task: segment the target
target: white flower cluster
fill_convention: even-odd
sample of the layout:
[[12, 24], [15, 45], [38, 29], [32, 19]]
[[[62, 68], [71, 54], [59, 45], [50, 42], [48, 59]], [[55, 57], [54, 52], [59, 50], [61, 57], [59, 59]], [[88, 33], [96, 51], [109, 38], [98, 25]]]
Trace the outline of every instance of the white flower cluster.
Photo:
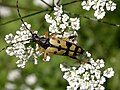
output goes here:
[[19, 81], [23, 79], [22, 75], [23, 77], [21, 70], [17, 69], [13, 69], [15, 70], [12, 70], [8, 73], [7, 78], [8, 82], [6, 82], [4, 89], [7, 90], [15, 90], [19, 88], [19, 90], [33, 90], [33, 88], [31, 88], [31, 86], [35, 86], [34, 89], [35, 90], [43, 90], [45, 89], [40, 86], [36, 85], [37, 83], [37, 77], [34, 73], [29, 75], [25, 77], [25, 79], [24, 83], [22, 82], [23, 83], [19, 83], [19, 85], [16, 84], [18, 80]]
[[[39, 50], [39, 45], [37, 44], [34, 45], [34, 47], [31, 45], [30, 45], [32, 38], [32, 33], [30, 31], [31, 25], [26, 23], [26, 21], [20, 28], [20, 30], [16, 31], [16, 35], [14, 37], [11, 33], [8, 35], [6, 35], [5, 39], [6, 43], [11, 44], [7, 47], [6, 52], [7, 54], [11, 56], [15, 56], [20, 59], [16, 62], [16, 63], [18, 67], [24, 68], [27, 61], [30, 59], [34, 60], [33, 64], [37, 64], [37, 60], [38, 56], [42, 55], [45, 52], [40, 53]], [[68, 37], [73, 36], [78, 36], [77, 31], [78, 30], [80, 29], [80, 22], [79, 18], [70, 18], [67, 14], [63, 14], [62, 7], [61, 5], [60, 7], [56, 5], [56, 7], [54, 7], [54, 13], [55, 17], [53, 19], [50, 15], [46, 14], [45, 17], [46, 21], [51, 24], [49, 27], [49, 34], [52, 35], [50, 34], [55, 34], [55, 37], [58, 38], [65, 39], [65, 41]], [[76, 38], [71, 38], [73, 39], [68, 39], [70, 42], [77, 43]], [[50, 60], [50, 56], [47, 56], [47, 59], [44, 61], [48, 61]]]
[[89, 11], [92, 7], [95, 11], [94, 15], [97, 19], [101, 19], [105, 16], [105, 12], [106, 13], [104, 8], [106, 7], [106, 10], [109, 11], [114, 11], [116, 8], [116, 3], [112, 2], [114, 1], [108, 0], [86, 0], [88, 1], [84, 1], [80, 4], [84, 7], [82, 8]]
[[67, 80], [69, 84], [69, 86], [67, 86], [67, 90], [79, 90], [77, 89], [82, 90], [103, 90], [106, 88], [102, 85], [106, 82], [106, 78], [110, 78], [115, 75], [114, 74], [113, 68], [109, 68], [103, 71], [99, 70], [105, 66], [104, 63], [103, 59], [97, 59], [96, 61], [92, 58], [90, 53], [86, 52], [88, 59], [89, 57], [90, 64], [88, 64], [86, 63], [75, 66], [70, 66], [66, 64], [60, 64], [61, 71], [64, 72], [63, 78]]
[[[57, 6], [57, 4], [55, 8], [54, 6], [54, 17], [53, 17], [48, 14], [45, 15], [46, 22], [52, 24], [49, 26], [49, 30], [50, 34], [56, 34], [55, 37], [65, 39], [63, 38], [67, 38], [71, 36], [78, 36], [77, 31], [78, 30], [80, 29], [80, 19], [78, 18], [70, 18], [66, 13], [65, 15], [62, 9], [62, 6]], [[77, 41], [75, 40], [68, 40], [71, 42], [77, 43]]]
[[[25, 26], [24, 25], [23, 23], [22, 26], [21, 25], [20, 30], [16, 31], [16, 35], [14, 37], [11, 33], [5, 36], [5, 39], [6, 43], [10, 44], [10, 45], [8, 48], [7, 46], [6, 53], [11, 56], [15, 56], [20, 59], [16, 62], [16, 63], [18, 67], [24, 68], [26, 63], [29, 59], [33, 59], [35, 61], [32, 63], [37, 64], [37, 59], [39, 55], [40, 57], [39, 48], [38, 44], [35, 45], [35, 49], [30, 45], [25, 45], [30, 43], [30, 39], [32, 38], [32, 35], [29, 30], [27, 30]], [[28, 29], [30, 29], [31, 25], [26, 23], [24, 24], [26, 25]]]

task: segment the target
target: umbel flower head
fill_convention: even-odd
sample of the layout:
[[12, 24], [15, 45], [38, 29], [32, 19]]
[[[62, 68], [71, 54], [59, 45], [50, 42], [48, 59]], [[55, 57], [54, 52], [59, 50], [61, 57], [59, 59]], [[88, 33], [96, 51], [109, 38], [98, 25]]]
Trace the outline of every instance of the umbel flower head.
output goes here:
[[86, 55], [89, 60], [90, 63], [88, 64], [89, 63], [80, 64], [75, 66], [71, 66], [67, 64], [60, 64], [61, 71], [64, 73], [63, 78], [67, 80], [69, 85], [67, 86], [67, 90], [103, 90], [106, 88], [102, 85], [106, 82], [106, 78], [110, 78], [115, 75], [114, 74], [113, 68], [107, 68], [106, 70], [102, 71], [101, 70], [105, 65], [103, 59], [97, 59], [96, 61], [92, 58], [90, 53], [86, 52]]
[[[5, 36], [5, 39], [6, 43], [11, 44], [7, 47], [6, 52], [7, 54], [11, 56], [14, 56], [20, 59], [16, 62], [16, 63], [18, 67], [24, 68], [27, 61], [32, 59], [33, 63], [33, 64], [37, 64], [37, 60], [39, 56], [40, 57], [43, 53], [44, 55], [44, 50], [41, 54], [39, 51], [39, 47], [41, 47], [37, 44], [32, 42], [32, 33], [30, 32], [31, 28], [31, 25], [26, 23], [25, 21], [25, 23], [21, 25], [20, 30], [17, 30], [16, 33], [15, 37], [12, 33], [11, 33]], [[56, 39], [57, 38], [62, 38], [60, 39], [67, 38], [70, 36], [78, 36], [77, 31], [78, 30], [80, 29], [80, 22], [79, 18], [71, 18], [66, 14], [63, 13], [62, 6], [57, 6], [57, 4], [55, 8], [54, 6], [54, 16], [52, 17], [48, 14], [45, 15], [46, 22], [50, 23], [49, 30], [49, 34], [52, 35], [50, 34], [55, 34]], [[72, 39], [69, 40], [69, 42], [77, 43], [76, 39], [74, 37], [74, 40]], [[50, 56], [47, 56], [46, 60], [44, 61], [48, 61], [50, 60]], [[37, 31], [34, 32], [32, 32], [37, 34]]]
[[94, 11], [95, 10], [94, 16], [98, 19], [103, 19], [103, 17], [104, 17], [106, 12], [105, 11], [105, 7], [107, 11], [114, 11], [116, 8], [116, 3], [115, 3], [111, 0], [87, 0], [86, 2], [86, 0], [81, 3], [81, 4], [83, 8], [84, 9], [88, 11], [89, 11], [92, 7]]
[[[24, 24], [22, 24], [20, 28], [20, 30], [16, 31], [16, 35], [14, 37], [11, 33], [5, 36], [5, 39], [6, 43], [10, 44], [10, 45], [8, 48], [7, 46], [6, 53], [11, 56], [15, 56], [20, 59], [16, 62], [16, 63], [18, 67], [24, 68], [27, 61], [32, 58], [34, 62], [32, 63], [37, 64], [37, 57], [41, 55], [41, 54], [37, 52], [39, 52], [39, 48], [38, 44], [35, 44], [35, 47], [33, 47], [28, 43], [32, 42], [30, 41], [32, 37], [32, 35], [29, 30], [28, 30], [25, 28], [27, 27], [29, 29], [30, 29], [31, 25], [26, 23], [26, 21]], [[27, 26], [25, 27], [24, 25], [25, 24]], [[27, 45], [28, 44], [30, 45]]]
[[[54, 16], [52, 17], [51, 15], [47, 14], [45, 16], [46, 22], [50, 24], [49, 28], [50, 36], [53, 32], [54, 33], [57, 35], [54, 37], [58, 38], [62, 38], [61, 39], [67, 38], [71, 36], [78, 36], [77, 31], [78, 30], [80, 30], [80, 19], [76, 17], [74, 18], [70, 18], [69, 15], [68, 15], [65, 13], [64, 12], [62, 9], [62, 4], [61, 6], [57, 6], [57, 4], [55, 8], [54, 6], [54, 14], [53, 12]], [[72, 42], [76, 44], [78, 42], [75, 40], [71, 40], [73, 39], [69, 40], [69, 42]]]

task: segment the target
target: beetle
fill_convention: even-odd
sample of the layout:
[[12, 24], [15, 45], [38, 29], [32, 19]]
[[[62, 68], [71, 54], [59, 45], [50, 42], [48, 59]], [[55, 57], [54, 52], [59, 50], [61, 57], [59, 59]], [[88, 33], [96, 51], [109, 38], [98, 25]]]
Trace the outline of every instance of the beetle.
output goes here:
[[[45, 61], [47, 56], [47, 55], [52, 54], [61, 55], [65, 56], [69, 56], [69, 57], [74, 59], [78, 59], [77, 56], [77, 55], [85, 53], [84, 52], [84, 51], [81, 47], [76, 45], [76, 44], [69, 42], [63, 39], [55, 38], [54, 35], [56, 34], [53, 34], [49, 36], [48, 37], [48, 32], [46, 32], [45, 35], [45, 37], [40, 37], [36, 34], [32, 34], [32, 41], [36, 43], [40, 46], [40, 51], [41, 53], [43, 49], [45, 49], [44, 58]], [[67, 38], [70, 39], [70, 38], [71, 37]], [[72, 37], [74, 37], [73, 35]]]

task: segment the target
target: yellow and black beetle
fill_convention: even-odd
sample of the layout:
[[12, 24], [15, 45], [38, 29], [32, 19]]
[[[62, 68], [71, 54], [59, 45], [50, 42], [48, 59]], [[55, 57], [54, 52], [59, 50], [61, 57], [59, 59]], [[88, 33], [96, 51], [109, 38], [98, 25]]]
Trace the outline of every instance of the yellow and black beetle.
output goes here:
[[32, 34], [32, 38], [33, 42], [35, 42], [41, 46], [40, 48], [40, 52], [42, 52], [43, 48], [45, 49], [44, 58], [45, 61], [47, 56], [47, 55], [52, 54], [60, 55], [69, 56], [69, 57], [74, 59], [78, 59], [77, 56], [79, 54], [83, 54], [84, 52], [84, 51], [81, 47], [76, 45], [76, 44], [69, 42], [63, 39], [55, 38], [54, 35], [55, 34], [53, 34], [49, 36], [48, 35], [47, 31], [45, 34], [45, 37], [40, 37], [36, 34]]

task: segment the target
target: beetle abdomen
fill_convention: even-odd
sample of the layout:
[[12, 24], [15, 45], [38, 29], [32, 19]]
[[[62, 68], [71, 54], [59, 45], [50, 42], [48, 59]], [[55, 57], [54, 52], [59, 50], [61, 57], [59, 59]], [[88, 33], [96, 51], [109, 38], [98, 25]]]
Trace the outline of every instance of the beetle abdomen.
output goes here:
[[52, 54], [55, 54], [69, 56], [75, 56], [79, 54], [83, 54], [84, 50], [80, 47], [75, 44], [72, 43], [61, 39], [55, 38], [50, 38], [49, 41], [50, 45], [51, 43], [50, 47], [47, 48], [46, 51]]

